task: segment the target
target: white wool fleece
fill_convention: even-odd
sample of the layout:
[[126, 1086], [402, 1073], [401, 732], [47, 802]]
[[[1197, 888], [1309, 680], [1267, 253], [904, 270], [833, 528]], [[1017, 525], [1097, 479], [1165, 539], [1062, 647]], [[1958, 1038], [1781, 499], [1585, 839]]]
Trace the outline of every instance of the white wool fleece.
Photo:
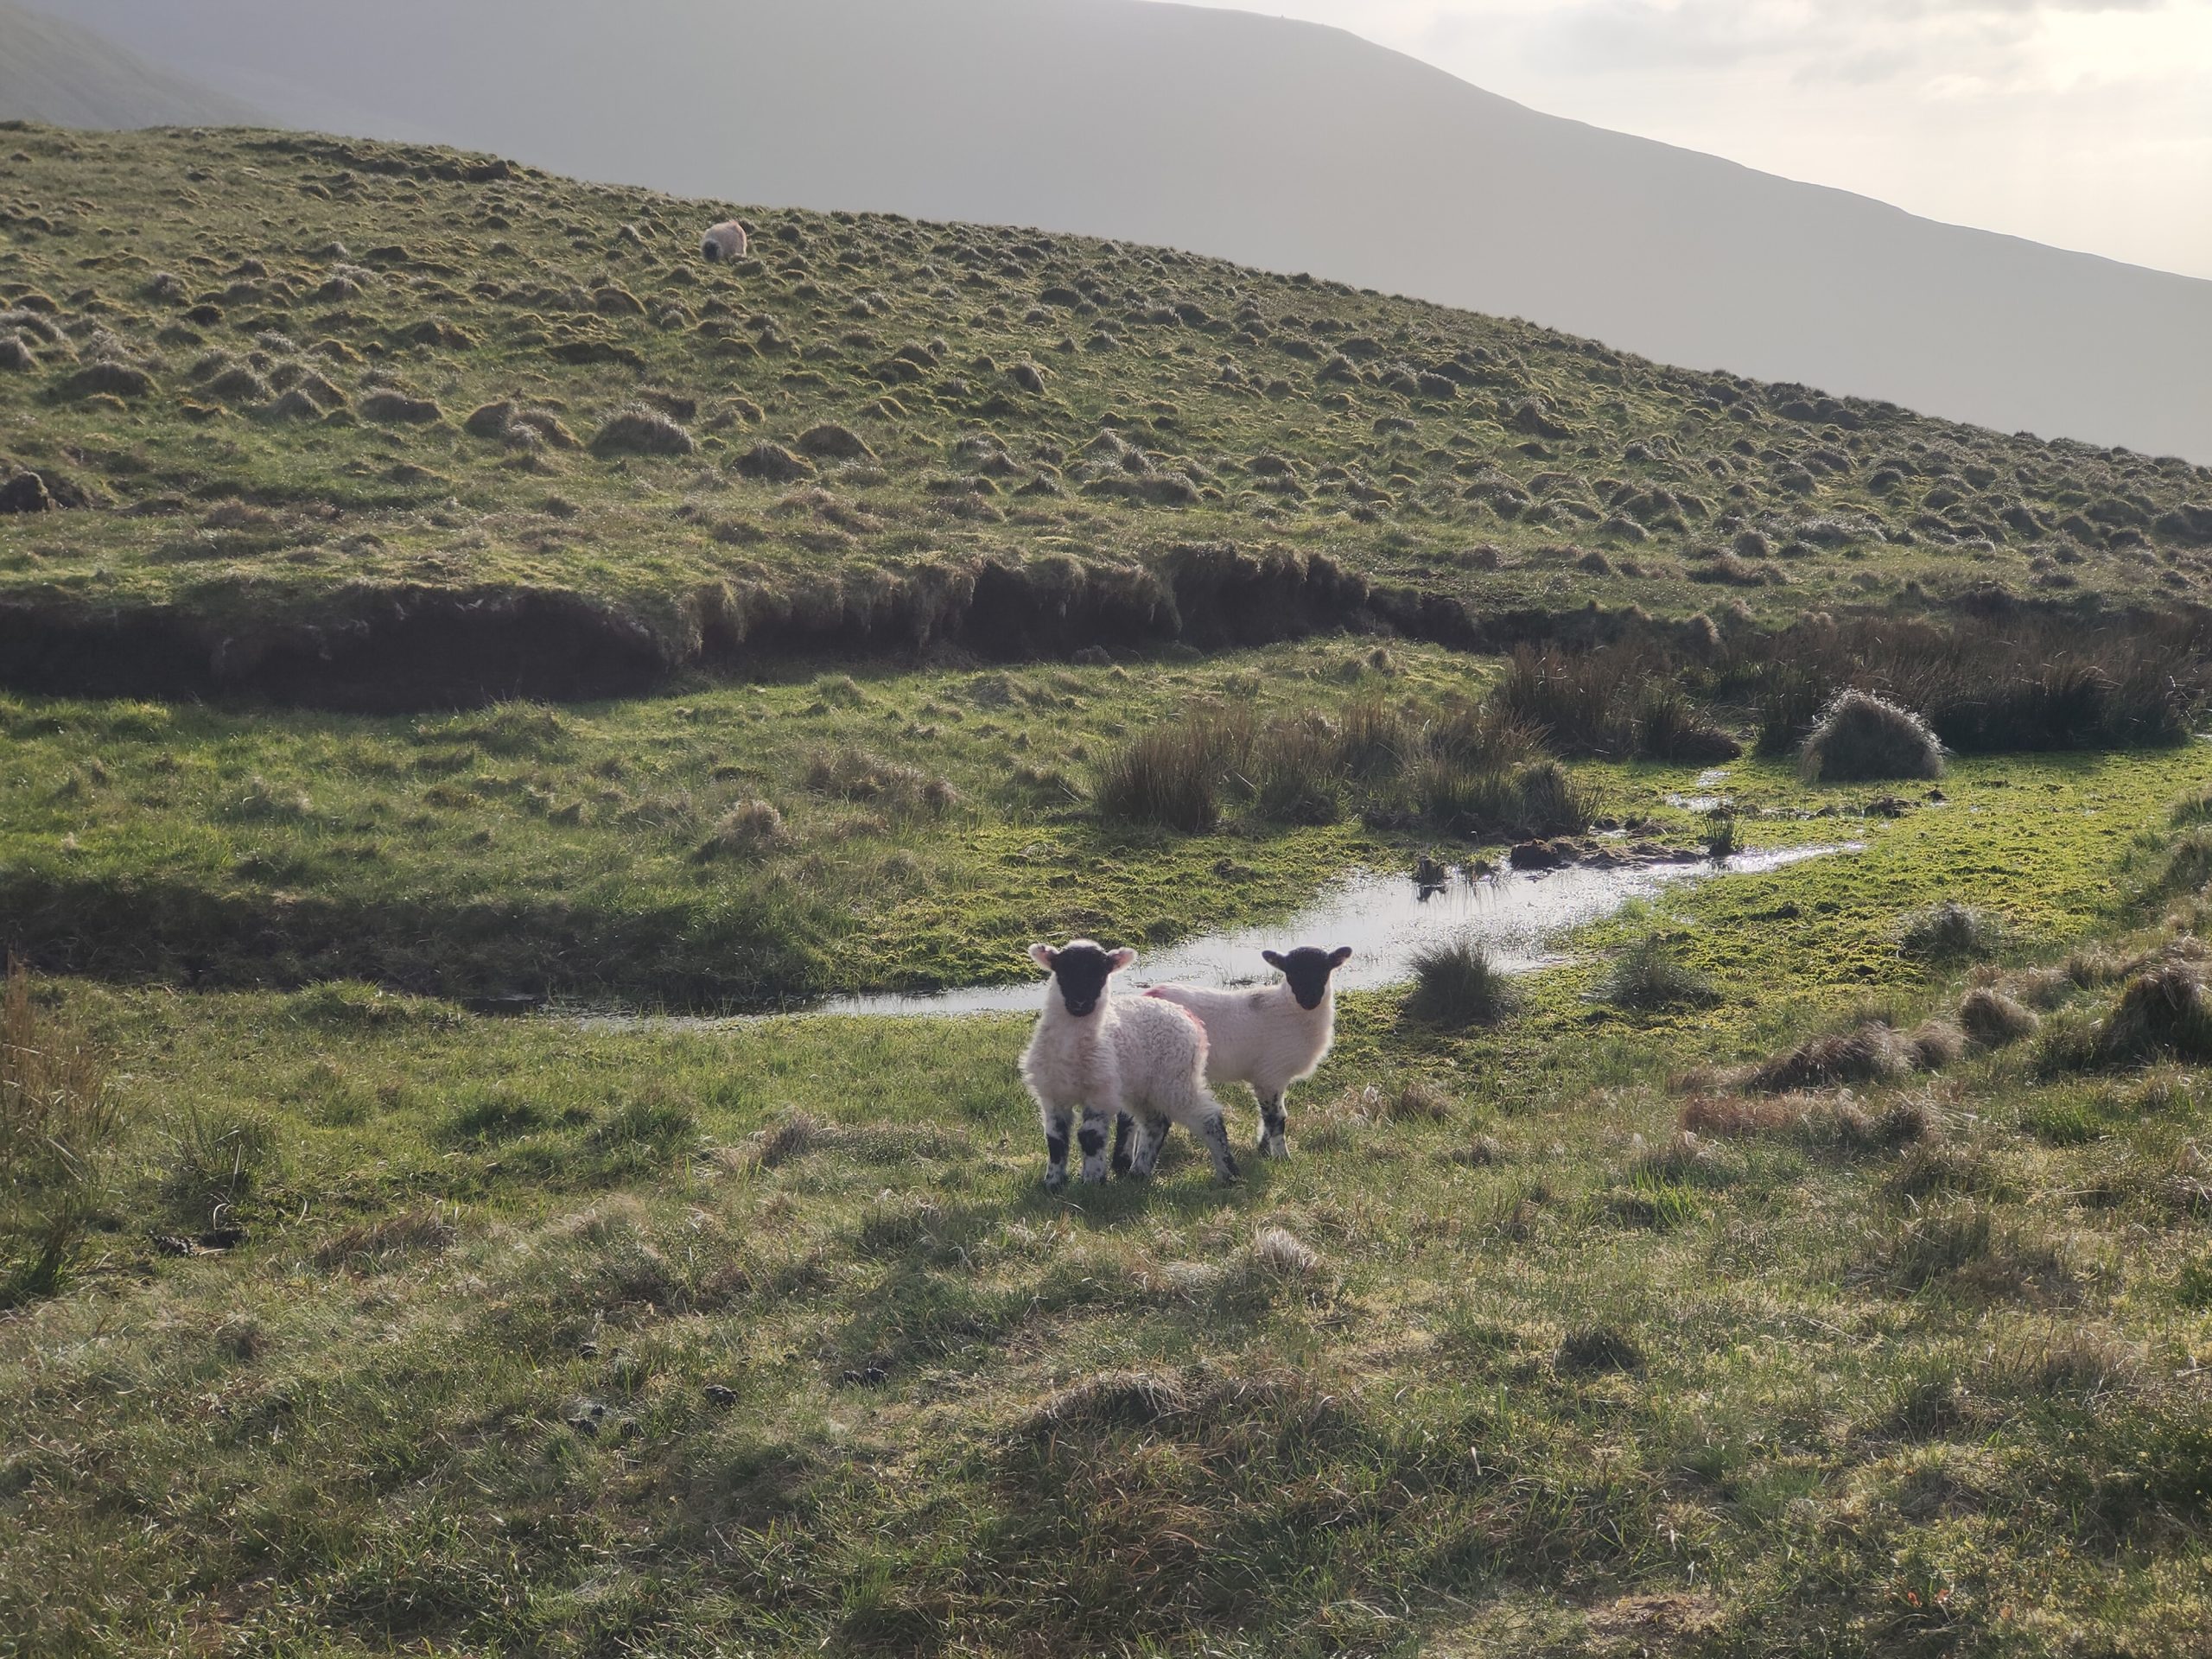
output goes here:
[[1155, 987], [1147, 995], [1190, 1010], [1204, 1026], [1207, 1042], [1206, 1077], [1212, 1084], [1247, 1082], [1262, 1098], [1278, 1096], [1317, 1070], [1329, 1052], [1333, 1039], [1333, 985], [1312, 1011], [1300, 1007], [1287, 982], [1258, 989], [1218, 990], [1175, 984]]
[[1047, 988], [1047, 1004], [1020, 1064], [1023, 1080], [1040, 1106], [1088, 1107], [1106, 1114], [1150, 1109], [1190, 1128], [1217, 1108], [1204, 1090], [1208, 1042], [1206, 1033], [1193, 1015], [1142, 996], [1103, 999], [1096, 1014], [1080, 1019], [1068, 1014], [1056, 983]]

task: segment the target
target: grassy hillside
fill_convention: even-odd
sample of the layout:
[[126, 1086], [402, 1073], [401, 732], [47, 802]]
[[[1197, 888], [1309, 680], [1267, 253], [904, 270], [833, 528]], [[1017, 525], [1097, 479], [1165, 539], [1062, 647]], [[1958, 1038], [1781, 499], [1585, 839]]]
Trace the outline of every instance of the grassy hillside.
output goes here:
[[[233, 135], [92, 137], [16, 130], [1, 261], [19, 368], [0, 373], [10, 500], [1, 530], [0, 944], [22, 956], [0, 996], [0, 1656], [496, 1654], [2188, 1655], [2202, 1644], [2210, 1505], [2212, 765], [2195, 473], [1642, 365], [1531, 330], [1123, 248], [764, 213], [760, 261], [729, 273], [694, 265], [695, 208], [547, 181], [473, 158]], [[1082, 932], [1141, 948], [1290, 912], [1334, 873], [1506, 855], [1611, 866], [1677, 849], [1857, 843], [1837, 856], [1670, 888], [1560, 940], [1561, 960], [1475, 1005], [1402, 986], [1347, 993], [1327, 1068], [1292, 1096], [1292, 1157], [1217, 1186], [1179, 1136], [1156, 1179], [1052, 1196], [1015, 1065], [1026, 1021], [804, 1017], [607, 1028], [475, 1012], [517, 990], [689, 1008], [787, 1009], [825, 991], [1018, 979], [1028, 939]], [[1840, 687], [1887, 694], [1900, 762], [1840, 780], [1800, 759]]]
[[1652, 365], [1536, 328], [1148, 249], [882, 217], [755, 213], [756, 258], [732, 270], [700, 263], [696, 234], [726, 207], [571, 183], [451, 153], [237, 132], [96, 136], [13, 129], [0, 223], [0, 445], [11, 504], [62, 509], [9, 523], [0, 546], [0, 627], [10, 680], [35, 689], [160, 693], [256, 689], [288, 700], [423, 706], [509, 690], [564, 696], [639, 689], [689, 664], [746, 667], [797, 652], [1065, 652], [1079, 645], [1262, 638], [1367, 615], [1460, 645], [1714, 613], [1728, 626], [1765, 626], [1816, 607], [1939, 608], [1972, 595], [2170, 608], [2202, 596], [2212, 478], [2181, 462], [2003, 437], [1878, 406]]

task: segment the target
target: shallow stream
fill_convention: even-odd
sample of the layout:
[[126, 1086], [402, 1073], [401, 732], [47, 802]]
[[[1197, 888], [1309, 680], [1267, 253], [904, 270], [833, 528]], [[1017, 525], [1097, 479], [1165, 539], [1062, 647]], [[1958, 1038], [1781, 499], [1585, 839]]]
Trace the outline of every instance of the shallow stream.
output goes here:
[[[1222, 987], [1265, 982], [1274, 976], [1260, 952], [1305, 945], [1351, 946], [1354, 954], [1335, 979], [1344, 988], [1370, 988], [1403, 982], [1411, 977], [1413, 958], [1424, 948], [1467, 934], [1478, 940], [1504, 972], [1522, 973], [1561, 962], [1555, 943], [1560, 936], [1675, 885], [1779, 869], [1809, 859], [1859, 852], [1863, 842], [1739, 853], [1717, 863], [1708, 860], [1577, 865], [1541, 872], [1502, 871], [1472, 879], [1456, 868], [1441, 885], [1422, 888], [1408, 875], [1359, 871], [1328, 885], [1306, 907], [1281, 921], [1199, 936], [1155, 951], [1141, 950], [1137, 963], [1115, 982], [1128, 990], [1177, 981]], [[799, 1012], [815, 1014], [912, 1017], [1033, 1011], [1039, 1006], [1041, 980], [923, 993], [875, 993], [830, 998]], [[707, 1028], [727, 1021], [710, 1017], [556, 1010], [592, 1028]]]

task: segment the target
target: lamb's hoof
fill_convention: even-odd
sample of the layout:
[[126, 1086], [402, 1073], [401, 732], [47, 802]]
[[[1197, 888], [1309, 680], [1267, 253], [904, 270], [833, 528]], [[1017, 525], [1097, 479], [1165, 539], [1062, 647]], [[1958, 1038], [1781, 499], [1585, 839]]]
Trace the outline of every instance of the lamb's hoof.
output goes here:
[[1044, 1181], [1046, 1190], [1049, 1192], [1058, 1193], [1065, 1189], [1067, 1184], [1067, 1177], [1065, 1171], [1048, 1171]]
[[1259, 1143], [1258, 1150], [1261, 1157], [1272, 1159], [1281, 1159], [1288, 1157], [1287, 1141], [1278, 1139], [1265, 1139]]

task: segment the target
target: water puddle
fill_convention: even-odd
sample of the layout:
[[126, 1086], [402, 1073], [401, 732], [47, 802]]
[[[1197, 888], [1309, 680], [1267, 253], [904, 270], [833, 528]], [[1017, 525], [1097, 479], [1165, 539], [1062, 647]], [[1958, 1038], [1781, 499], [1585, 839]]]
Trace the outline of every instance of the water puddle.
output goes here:
[[[1726, 797], [1717, 793], [1669, 792], [1661, 798], [1669, 804], [1676, 808], [1702, 814], [1714, 812], [1728, 804]], [[1713, 768], [1699, 772], [1694, 785], [1700, 791], [1714, 791], [1731, 776], [1728, 768]]]
[[[1309, 906], [1281, 921], [1206, 935], [1155, 950], [1140, 950], [1140, 961], [1115, 982], [1131, 990], [1177, 981], [1222, 987], [1264, 982], [1274, 976], [1259, 953], [1306, 944], [1351, 947], [1355, 954], [1336, 977], [1339, 987], [1370, 989], [1409, 980], [1413, 957], [1424, 947], [1469, 933], [1481, 941], [1505, 972], [1522, 973], [1563, 961], [1554, 946], [1560, 936], [1674, 886], [1718, 877], [1766, 873], [1813, 859], [1863, 850], [1863, 842], [1738, 854], [1726, 860], [1571, 866], [1547, 872], [1504, 871], [1471, 880], [1454, 869], [1440, 886], [1422, 889], [1406, 875], [1359, 871], [1325, 888]], [[925, 993], [880, 993], [830, 998], [798, 1012], [817, 1014], [913, 1017], [1033, 1011], [1040, 1005], [1040, 978], [1015, 983]], [[709, 1029], [731, 1020], [702, 1016], [652, 1016], [569, 1010], [566, 1016], [592, 1029]]]

